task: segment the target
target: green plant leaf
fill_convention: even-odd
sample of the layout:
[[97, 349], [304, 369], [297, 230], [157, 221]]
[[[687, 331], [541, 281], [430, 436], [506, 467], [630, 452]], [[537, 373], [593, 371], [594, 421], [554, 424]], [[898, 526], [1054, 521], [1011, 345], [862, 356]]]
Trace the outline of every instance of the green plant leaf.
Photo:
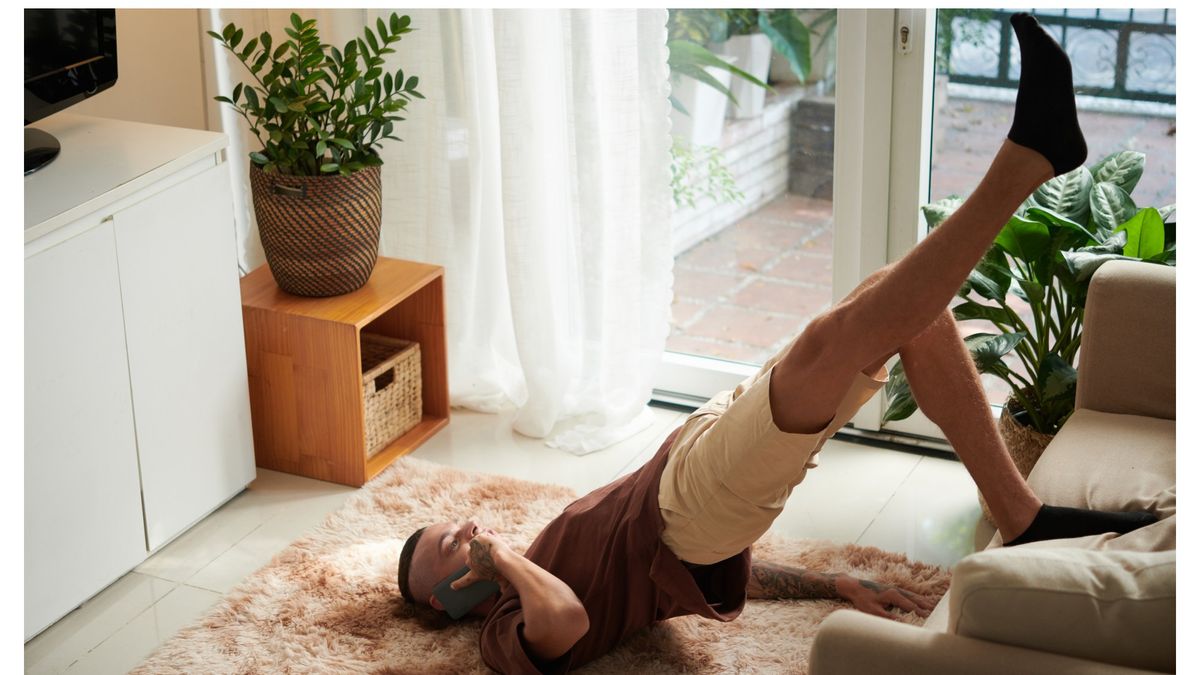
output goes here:
[[281, 98], [277, 96], [271, 96], [268, 100], [277, 112], [284, 113], [288, 111], [288, 104]]
[[1054, 211], [1038, 206], [1031, 205], [1026, 209], [1024, 217], [1028, 219], [1043, 222], [1052, 227], [1065, 228], [1081, 235], [1088, 240], [1097, 243], [1101, 242], [1094, 234], [1081, 224]]
[[1077, 376], [1077, 370], [1056, 353], [1048, 353], [1041, 361], [1036, 378], [1038, 387], [1041, 391], [1040, 399], [1047, 400], [1066, 397], [1074, 399]]
[[1046, 255], [1050, 239], [1049, 227], [1044, 223], [1016, 216], [1012, 216], [996, 238], [996, 244], [1013, 257], [1028, 264], [1033, 264]]
[[1117, 184], [1109, 182], [1096, 182], [1093, 187], [1090, 197], [1090, 205], [1092, 217], [1103, 232], [1113, 232], [1122, 224], [1129, 220], [1137, 211], [1136, 206], [1127, 192]]
[[912, 415], [918, 407], [904, 371], [902, 362], [897, 361], [890, 371], [889, 378], [885, 386], [885, 395], [888, 401], [888, 406], [883, 416], [883, 422], [902, 420]]
[[986, 274], [977, 267], [968, 274], [967, 285], [977, 294], [986, 299], [998, 301], [1002, 301], [1008, 290], [1007, 277], [1003, 282], [999, 282]]
[[1176, 248], [1173, 246], [1168, 246], [1163, 252], [1149, 258], [1144, 258], [1144, 261], [1171, 266], [1176, 266]]
[[1031, 304], [1043, 302], [1045, 294], [1045, 287], [1041, 284], [1034, 280], [1022, 278], [1018, 278], [1016, 283], [1013, 287], [1013, 292], [1024, 301]]
[[1124, 255], [1139, 259], [1152, 257], [1162, 253], [1165, 247], [1165, 228], [1162, 218], [1157, 209], [1147, 207], [1140, 210], [1131, 218], [1118, 227], [1116, 231], [1125, 232], [1128, 238], [1123, 251]]
[[704, 68], [713, 67], [729, 71], [733, 74], [766, 89], [771, 89], [768, 85], [726, 61], [702, 46], [685, 40], [672, 40], [667, 42], [668, 50], [668, 64], [672, 71], [691, 77], [718, 90], [736, 104], [736, 99], [730, 90], [709, 74]]
[[1164, 223], [1172, 223], [1176, 213], [1176, 204], [1171, 204], [1157, 208]]
[[984, 305], [973, 301], [968, 300], [952, 308], [952, 312], [956, 320], [960, 321], [981, 319], [989, 321], [998, 326], [1012, 327], [1014, 323], [1006, 312], [1001, 308]]
[[1033, 199], [1041, 206], [1077, 222], [1086, 221], [1089, 207], [1089, 198], [1094, 182], [1093, 176], [1086, 167], [1081, 166], [1074, 170], [1046, 181], [1033, 192]]
[[811, 58], [810, 33], [808, 27], [803, 23], [792, 9], [777, 9], [775, 10], [759, 10], [758, 15], [758, 24], [760, 29], [770, 40], [775, 50], [786, 58], [793, 72], [801, 82], [805, 82], [811, 69]]
[[1116, 253], [1098, 253], [1086, 251], [1064, 251], [1062, 255], [1067, 268], [1077, 282], [1087, 283], [1096, 270], [1105, 262], [1112, 260], [1136, 260], [1138, 259]]
[[240, 60], [245, 62], [258, 45], [259, 41], [258, 38], [252, 38], [243, 48], [242, 52], [239, 55]]
[[303, 31], [303, 26], [302, 21], [299, 15], [293, 12], [290, 16], [290, 22], [293, 29], [297, 31]]
[[1138, 183], [1143, 174], [1146, 157], [1144, 153], [1126, 150], [1110, 154], [1095, 165], [1090, 170], [1096, 182], [1109, 182], [1118, 186], [1127, 193], [1131, 194]]
[[266, 164], [270, 161], [267, 156], [259, 152], [250, 152], [249, 155], [250, 159], [254, 162], [261, 165]]
[[339, 171], [340, 167], [338, 163], [325, 163], [320, 166], [320, 171], [324, 173], [328, 173], [335, 172]]
[[996, 334], [979, 333], [971, 335], [964, 339], [966, 345], [974, 361], [979, 372], [997, 374], [996, 369], [997, 364], [1001, 364], [1003, 356], [1010, 352], [1018, 343], [1026, 337], [1025, 332], [1018, 331], [1010, 333]]
[[923, 205], [921, 211], [930, 230], [938, 226], [957, 210], [965, 201], [961, 198], [956, 196], [952, 196], [937, 201], [931, 204]]

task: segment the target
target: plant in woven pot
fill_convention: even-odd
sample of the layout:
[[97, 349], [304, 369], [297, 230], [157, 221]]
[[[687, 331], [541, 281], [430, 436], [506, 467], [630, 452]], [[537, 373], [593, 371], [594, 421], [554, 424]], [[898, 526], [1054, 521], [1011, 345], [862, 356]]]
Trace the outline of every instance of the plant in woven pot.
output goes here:
[[[1109, 156], [1090, 168], [1084, 166], [1042, 184], [1010, 219], [958, 293], [962, 301], [952, 308], [957, 321], [987, 321], [995, 329], [969, 334], [964, 340], [979, 372], [1004, 379], [1011, 392], [1001, 414], [999, 429], [1021, 475], [1026, 478], [1046, 447], [1074, 410], [1077, 354], [1079, 350], [1089, 282], [1096, 269], [1107, 260], [1120, 259], [1175, 265], [1175, 206], [1138, 209], [1130, 195], [1144, 171], [1145, 154], [1126, 150]], [[917, 407], [900, 362], [896, 362], [884, 392], [889, 402], [884, 421], [904, 419], [913, 413]], [[960, 206], [963, 200], [953, 196], [921, 208], [930, 227], [936, 227]], [[991, 521], [990, 511], [980, 496], [985, 516]]]
[[383, 140], [401, 140], [392, 133], [408, 103], [423, 96], [417, 91], [418, 77], [385, 70], [385, 55], [395, 53], [391, 46], [412, 30], [410, 18], [393, 13], [386, 22], [381, 18], [340, 49], [320, 42], [315, 20], [303, 20], [293, 12], [285, 41], [276, 43], [268, 31], [243, 43], [244, 30], [231, 23], [213, 37], [247, 68], [253, 80], [235, 86], [230, 95], [215, 98], [233, 107], [247, 122], [263, 148], [250, 153], [250, 177], [255, 213], [266, 259], [276, 281], [283, 290], [297, 295], [320, 297], [348, 293], [367, 283], [377, 259], [382, 205], [379, 149]]

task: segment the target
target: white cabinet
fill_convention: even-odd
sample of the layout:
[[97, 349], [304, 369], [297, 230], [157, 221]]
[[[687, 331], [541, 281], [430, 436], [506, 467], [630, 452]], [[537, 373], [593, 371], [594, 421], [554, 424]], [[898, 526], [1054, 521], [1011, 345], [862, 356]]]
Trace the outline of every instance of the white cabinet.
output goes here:
[[145, 558], [146, 554], [137, 460], [116, 255], [111, 220], [25, 261], [25, 441], [24, 482], [25, 544], [24, 551], [26, 640]]
[[38, 125], [61, 139], [64, 153], [44, 170], [26, 178], [25, 313], [25, 636], [27, 640], [115, 580], [240, 491], [255, 478], [234, 225], [227, 170], [219, 155], [226, 142], [220, 134], [66, 115]]

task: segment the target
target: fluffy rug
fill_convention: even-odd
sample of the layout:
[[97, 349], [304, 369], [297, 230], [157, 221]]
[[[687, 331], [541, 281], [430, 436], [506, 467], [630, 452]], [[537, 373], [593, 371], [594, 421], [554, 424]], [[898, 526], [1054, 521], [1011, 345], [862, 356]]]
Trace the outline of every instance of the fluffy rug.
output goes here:
[[[460, 471], [417, 459], [404, 457], [361, 489], [319, 527], [291, 545], [227, 595], [202, 618], [160, 646], [134, 673], [370, 673], [375, 674], [488, 672], [478, 654], [479, 619], [434, 630], [408, 612], [396, 589], [396, 562], [405, 537], [421, 525], [471, 517], [502, 530], [513, 544], [527, 545], [545, 523], [577, 496], [567, 488]], [[684, 616], [646, 629], [609, 655], [580, 670], [586, 673], [645, 673], [807, 672], [808, 653], [817, 626], [828, 613], [849, 605], [833, 601], [750, 601], [739, 620], [724, 624]], [[755, 546], [755, 558], [817, 570], [846, 572], [931, 595], [941, 595], [949, 587], [949, 571], [874, 548], [768, 536]], [[924, 622], [918, 615], [904, 613], [898, 619], [915, 625]]]

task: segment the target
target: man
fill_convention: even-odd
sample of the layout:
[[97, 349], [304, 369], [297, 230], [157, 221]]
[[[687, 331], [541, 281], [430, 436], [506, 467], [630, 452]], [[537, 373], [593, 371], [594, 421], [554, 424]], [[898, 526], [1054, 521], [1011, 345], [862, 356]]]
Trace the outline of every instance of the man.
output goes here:
[[1011, 19], [1020, 42], [1023, 65], [1013, 125], [979, 187], [956, 212], [901, 259], [870, 276], [835, 307], [812, 321], [792, 343], [733, 391], [722, 393], [691, 415], [644, 467], [572, 503], [538, 535], [524, 556], [515, 554], [495, 532], [473, 523], [429, 525], [408, 538], [400, 560], [397, 580], [405, 599], [442, 609], [431, 589], [443, 578], [466, 564], [471, 571], [451, 585], [459, 590], [483, 579], [497, 580], [502, 589], [472, 610], [484, 618], [480, 640], [483, 661], [501, 672], [561, 672], [602, 656], [635, 631], [660, 620], [691, 613], [722, 621], [734, 620], [749, 598], [844, 598], [861, 610], [886, 616], [889, 608], [928, 613], [931, 601], [894, 588], [845, 577], [751, 561], [750, 547], [769, 527], [825, 442], [885, 381], [885, 361], [898, 353], [920, 407], [941, 427], [990, 506], [1005, 545], [1104, 532], [1126, 532], [1154, 521], [1150, 513], [1109, 513], [1045, 506], [1026, 485], [1005, 450], [975, 370], [946, 307], [1009, 217], [1042, 182], [1080, 166], [1088, 151], [1077, 123], [1068, 57], [1028, 14]]

